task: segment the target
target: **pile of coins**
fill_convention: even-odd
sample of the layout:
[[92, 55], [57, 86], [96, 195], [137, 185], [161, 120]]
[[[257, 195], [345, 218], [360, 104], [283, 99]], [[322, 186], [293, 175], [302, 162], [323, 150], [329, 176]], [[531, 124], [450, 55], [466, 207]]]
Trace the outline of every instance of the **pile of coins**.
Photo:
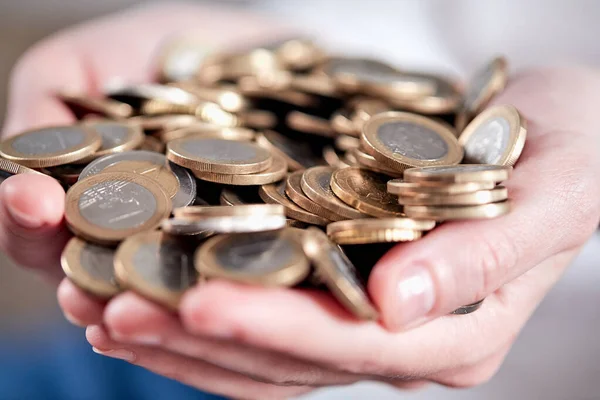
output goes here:
[[[80, 121], [74, 125], [46, 127], [26, 132], [0, 143], [0, 168], [6, 176], [22, 173], [42, 173], [56, 178], [67, 189], [65, 222], [75, 235], [64, 250], [62, 262], [66, 276], [82, 289], [105, 300], [128, 288], [175, 311], [182, 293], [192, 285], [216, 278], [256, 285], [327, 288], [356, 318], [375, 319], [379, 316], [362, 284], [376, 261], [393, 243], [417, 240], [445, 220], [498, 217], [510, 211], [507, 189], [497, 183], [507, 180], [525, 144], [525, 122], [514, 107], [505, 104], [482, 111], [507, 82], [507, 66], [503, 58], [496, 58], [482, 68], [464, 93], [459, 84], [442, 76], [400, 70], [382, 61], [329, 55], [310, 40], [296, 38], [256, 48], [210, 55], [192, 39], [184, 38], [163, 49], [159, 83], [106, 87], [103, 98], [65, 92], [56, 94]], [[480, 301], [454, 312], [467, 313], [479, 308]]]

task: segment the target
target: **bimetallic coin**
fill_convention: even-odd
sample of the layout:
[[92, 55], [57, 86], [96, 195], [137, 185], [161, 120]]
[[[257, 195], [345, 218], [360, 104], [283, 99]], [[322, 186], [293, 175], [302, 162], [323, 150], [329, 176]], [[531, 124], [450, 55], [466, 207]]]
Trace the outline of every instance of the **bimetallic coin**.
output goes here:
[[409, 99], [403, 99], [389, 96], [383, 99], [393, 107], [428, 115], [438, 115], [454, 113], [459, 108], [462, 98], [461, 92], [458, 89], [456, 84], [446, 79], [439, 77], [432, 77], [436, 82], [436, 89], [434, 93], [416, 97]]
[[379, 97], [394, 99], [401, 101], [409, 100], [427, 95], [433, 95], [437, 88], [437, 77], [429, 74], [417, 73], [398, 72], [381, 76], [376, 80], [371, 80], [362, 82], [363, 91], [368, 94]]
[[0, 158], [0, 184], [6, 179], [12, 176], [20, 174], [33, 174], [44, 175], [39, 172], [34, 170], [20, 165], [11, 161]]
[[152, 116], [140, 115], [128, 119], [128, 123], [136, 124], [142, 127], [143, 130], [148, 131], [164, 131], [173, 130], [191, 126], [194, 125], [204, 123], [199, 118], [194, 115], [160, 115]]
[[262, 204], [264, 203], [258, 194], [258, 188], [254, 187], [226, 187], [221, 191], [220, 198], [220, 204], [230, 206], [242, 205], [251, 204]]
[[238, 282], [254, 284], [265, 286], [293, 286], [303, 281], [309, 274], [310, 266], [301, 246], [301, 232], [293, 228], [287, 228], [281, 231], [259, 233], [251, 235], [241, 235], [237, 234], [221, 235], [207, 241], [197, 252], [195, 258], [196, 267], [200, 274], [208, 279], [219, 278]]
[[465, 129], [459, 139], [459, 143], [464, 147], [465, 163], [484, 164], [493, 164], [509, 166], [514, 165], [520, 156], [525, 144], [527, 131], [526, 122], [521, 116], [515, 107], [508, 105], [500, 105], [488, 109], [477, 116]]
[[376, 160], [375, 158], [357, 148], [350, 150], [350, 151], [360, 165], [360, 166], [378, 173], [381, 173], [389, 176], [394, 177], [402, 176], [402, 173], [390, 168]]
[[94, 154], [76, 162], [79, 164], [86, 164], [100, 157], [110, 154], [136, 149], [143, 143], [144, 137], [143, 131], [139, 125], [107, 120], [94, 121], [84, 124], [94, 130], [102, 137], [102, 145]]
[[326, 61], [317, 71], [323, 73], [333, 79], [336, 85], [345, 91], [350, 92], [360, 92], [365, 82], [375, 82], [388, 83], [399, 74], [398, 70], [387, 64], [376, 60], [364, 58], [340, 57], [334, 57]]
[[283, 181], [277, 184], [264, 185], [259, 188], [259, 195], [264, 202], [270, 204], [280, 204], [284, 206], [286, 216], [309, 224], [316, 225], [325, 226], [332, 221], [312, 213], [298, 206], [287, 197], [285, 190], [286, 182]]
[[[196, 219], [177, 217], [172, 219], [164, 220], [161, 225], [164, 232], [175, 234], [194, 235], [202, 234], [206, 237], [212, 234], [239, 233], [251, 233], [264, 232], [283, 229], [286, 225], [286, 218], [282, 215], [258, 215], [251, 215], [217, 216]], [[231, 207], [226, 206], [221, 206], [231, 209], [244, 206]]]
[[205, 239], [216, 234], [213, 230], [207, 228], [201, 224], [197, 224], [185, 219], [172, 218], [168, 219], [164, 219], [161, 223], [160, 227], [163, 233], [175, 236], [186, 236], [193, 237], [197, 239]]
[[483, 190], [467, 193], [448, 195], [422, 194], [398, 197], [398, 203], [404, 205], [441, 206], [464, 206], [488, 204], [506, 200], [508, 197], [508, 193], [506, 188], [502, 186], [498, 186], [490, 190]]
[[255, 131], [245, 128], [228, 128], [206, 123], [202, 123], [200, 124], [195, 124], [184, 128], [173, 130], [169, 130], [161, 132], [158, 135], [161, 139], [165, 143], [173, 140], [190, 136], [207, 135], [205, 136], [218, 137], [223, 139], [236, 140], [253, 140], [255, 136]]
[[404, 178], [406, 182], [412, 182], [424, 185], [431, 184], [453, 183], [496, 182], [502, 182], [509, 178], [512, 171], [512, 167], [486, 164], [479, 164], [475, 165], [465, 165], [430, 167], [415, 168], [409, 169], [404, 172]]
[[112, 245], [136, 233], [158, 227], [162, 219], [167, 218], [171, 211], [171, 201], [158, 183], [146, 177], [131, 173], [103, 173], [80, 181], [67, 191], [65, 216], [68, 226], [76, 235], [94, 243]]
[[404, 212], [408, 217], [418, 219], [429, 219], [439, 221], [470, 219], [489, 219], [499, 217], [508, 213], [511, 208], [511, 201], [507, 200], [502, 202], [471, 206], [404, 206]]
[[436, 185], [426, 186], [420, 183], [409, 182], [405, 182], [401, 179], [395, 179], [387, 182], [387, 192], [395, 195], [410, 196], [423, 194], [442, 195], [450, 195], [466, 193], [471, 193], [480, 190], [484, 190], [493, 189], [496, 184], [494, 181], [480, 182], [448, 183], [441, 183]]
[[239, 112], [248, 109], [251, 104], [237, 89], [235, 85], [215, 87], [204, 87], [198, 86], [194, 81], [181, 81], [167, 84], [173, 86], [181, 88], [195, 95], [199, 100], [214, 103], [220, 106], [223, 110], [231, 112]]
[[351, 219], [366, 218], [370, 216], [354, 208], [349, 206], [335, 195], [330, 185], [331, 177], [335, 170], [330, 167], [314, 167], [305, 170], [302, 176], [301, 185], [302, 190], [307, 197], [335, 214], [347, 219]]
[[333, 242], [340, 244], [358, 244], [381, 243], [412, 241], [419, 239], [422, 235], [422, 231], [427, 231], [435, 228], [435, 221], [421, 220], [416, 220], [408, 218], [386, 218], [382, 219], [368, 219], [341, 221], [327, 225], [327, 234]]
[[469, 314], [479, 309], [482, 305], [485, 299], [476, 302], [465, 306], [460, 307], [451, 313], [451, 314], [458, 315], [464, 315]]
[[173, 237], [160, 232], [153, 231], [140, 233], [129, 238], [120, 245], [115, 256], [115, 274], [120, 285], [133, 291], [172, 310], [176, 310], [181, 297], [186, 290], [196, 285], [198, 281], [198, 275], [194, 267], [194, 253], [197, 246], [195, 242]]
[[304, 209], [312, 213], [332, 221], [340, 221], [346, 219], [346, 218], [340, 216], [323, 207], [306, 196], [302, 190], [301, 183], [303, 171], [297, 171], [290, 174], [287, 178], [286, 183], [285, 192], [292, 201]]
[[332, 128], [329, 120], [298, 111], [293, 111], [286, 115], [286, 122], [291, 128], [301, 132], [327, 137], [336, 137], [337, 133]]
[[495, 58], [475, 74], [466, 92], [463, 107], [469, 114], [474, 115], [480, 112], [489, 102], [493, 97], [504, 89], [508, 79], [507, 62], [505, 58], [500, 56]]
[[100, 135], [90, 128], [79, 125], [71, 126], [54, 126], [27, 131], [11, 138], [7, 139], [0, 143], [0, 157], [16, 162], [24, 166], [34, 168], [42, 168], [72, 163], [85, 158], [97, 151], [103, 143]]
[[104, 169], [102, 173], [121, 172], [129, 172], [145, 176], [159, 183], [167, 195], [172, 199], [179, 192], [179, 182], [175, 175], [165, 165], [158, 165], [148, 161], [123, 161], [112, 165]]
[[258, 173], [237, 175], [231, 174], [223, 174], [201, 171], [193, 171], [194, 175], [199, 179], [212, 182], [231, 185], [240, 186], [263, 185], [273, 183], [284, 179], [288, 170], [288, 166], [286, 160], [278, 154], [272, 154], [273, 162], [271, 166], [264, 171]]
[[369, 299], [368, 295], [363, 285], [360, 281], [355, 267], [350, 261], [339, 246], [333, 244], [325, 234], [316, 228], [308, 228], [305, 233], [303, 241], [303, 248], [306, 255], [314, 265], [317, 271], [317, 275], [322, 279], [335, 296], [346, 308], [346, 309], [357, 317], [363, 319], [374, 320], [378, 318], [378, 313], [374, 306]]
[[68, 106], [78, 119], [82, 119], [86, 114], [98, 114], [108, 118], [117, 120], [130, 117], [133, 113], [132, 107], [128, 104], [105, 98], [96, 98], [73, 92], [62, 91], [57, 93], [57, 97]]
[[319, 155], [315, 154], [307, 143], [294, 140], [290, 138], [273, 131], [265, 131], [256, 135], [256, 143], [260, 146], [270, 151], [274, 154], [278, 154], [282, 156], [287, 160], [289, 171], [294, 171], [322, 164]]
[[256, 204], [254, 205], [240, 205], [235, 207], [223, 206], [193, 206], [174, 209], [173, 214], [176, 218], [182, 218], [192, 220], [201, 220], [209, 218], [222, 217], [234, 217], [238, 216], [249, 217], [258, 217], [278, 216], [285, 217], [283, 205], [273, 204]]
[[118, 294], [121, 290], [116, 282], [114, 272], [114, 261], [115, 249], [107, 247], [97, 246], [75, 237], [69, 241], [62, 254], [61, 259], [62, 268], [66, 276], [77, 286], [83, 290], [93, 295], [104, 299], [108, 299]]
[[403, 216], [402, 207], [397, 203], [397, 199], [392, 195], [387, 192], [387, 178], [383, 175], [370, 171], [354, 167], [350, 167], [333, 172], [330, 183], [333, 193], [348, 205], [368, 215], [381, 218]]
[[387, 112], [376, 115], [365, 124], [361, 138], [361, 143], [365, 151], [383, 164], [400, 172], [410, 167], [417, 167], [435, 165], [454, 165], [461, 162], [463, 155], [463, 151], [451, 129], [446, 126], [426, 117], [414, 114], [401, 112]]
[[248, 174], [261, 172], [272, 166], [273, 158], [268, 151], [250, 142], [230, 140], [201, 136], [192, 136], [171, 141], [167, 145], [167, 158], [179, 165], [196, 171], [226, 174]]

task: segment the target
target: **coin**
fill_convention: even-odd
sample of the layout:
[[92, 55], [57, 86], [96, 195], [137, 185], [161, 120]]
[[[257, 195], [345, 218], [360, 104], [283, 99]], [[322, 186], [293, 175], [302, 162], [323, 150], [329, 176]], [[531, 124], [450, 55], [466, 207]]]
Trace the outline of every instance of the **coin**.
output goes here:
[[343, 151], [349, 151], [360, 147], [360, 139], [351, 136], [345, 135], [339, 135], [335, 140], [335, 147]]
[[100, 134], [102, 141], [102, 145], [94, 154], [76, 162], [79, 164], [86, 164], [98, 158], [106, 155], [136, 149], [143, 143], [144, 137], [141, 127], [137, 125], [108, 120], [95, 120], [91, 122], [84, 124], [90, 127]]
[[360, 281], [355, 267], [340, 248], [331, 242], [327, 236], [317, 228], [308, 228], [305, 232], [303, 243], [304, 252], [314, 265], [317, 271], [318, 276], [322, 279], [335, 296], [346, 308], [349, 311], [357, 317], [363, 319], [374, 320], [378, 318], [378, 312], [370, 301], [363, 284]]
[[302, 190], [306, 196], [314, 202], [329, 210], [335, 214], [347, 219], [365, 218], [369, 216], [356, 209], [349, 206], [337, 197], [334, 193], [330, 185], [331, 177], [335, 170], [330, 167], [314, 167], [305, 170], [302, 176], [301, 185]]
[[465, 163], [486, 164], [493, 164], [510, 166], [514, 165], [520, 156], [525, 144], [527, 131], [526, 122], [512, 105], [500, 105], [488, 109], [477, 116], [465, 129], [459, 139], [459, 143], [464, 147]]
[[34, 168], [42, 168], [72, 163], [78, 160], [86, 158], [100, 148], [102, 140], [98, 133], [87, 127], [79, 125], [71, 126], [57, 126], [41, 128], [27, 131], [5, 140], [0, 143], [0, 157], [16, 162], [24, 166]]
[[114, 154], [102, 157], [92, 162], [81, 172], [79, 181], [104, 171], [107, 168], [123, 161], [147, 161], [159, 166], [167, 166], [174, 174], [178, 182], [179, 189], [172, 201], [174, 207], [181, 207], [192, 204], [196, 197], [197, 186], [194, 178], [188, 170], [171, 162], [167, 162], [166, 157], [162, 154], [146, 151], [137, 150]]
[[76, 235], [94, 243], [110, 245], [115, 244], [133, 234], [158, 227], [161, 220], [169, 215], [171, 211], [171, 201], [157, 182], [143, 176], [131, 173], [103, 173], [80, 181], [67, 191], [65, 216], [68, 226]]
[[449, 195], [421, 194], [406, 196], [398, 196], [398, 203], [405, 205], [440, 206], [448, 206], [452, 205], [461, 206], [478, 205], [497, 202], [507, 200], [508, 194], [506, 187], [498, 186], [489, 190], [480, 190], [475, 192]]
[[155, 152], [160, 153], [164, 152], [165, 148], [165, 145], [159, 140], [152, 136], [146, 135], [139, 149], [140, 150]]
[[375, 158], [368, 154], [363, 152], [358, 148], [350, 150], [350, 151], [360, 165], [360, 166], [373, 171], [379, 173], [385, 174], [392, 177], [397, 177], [402, 175], [402, 173], [390, 168], [376, 160]]
[[258, 218], [274, 216], [284, 216], [284, 206], [277, 204], [255, 204], [253, 205], [239, 205], [235, 207], [223, 206], [194, 206], [177, 208], [173, 210], [173, 215], [177, 218], [183, 218], [193, 220], [201, 220], [209, 218], [222, 217], [235, 217], [239, 216], [248, 217], [256, 217]]
[[293, 228], [287, 228], [281, 231], [257, 233], [252, 235], [241, 235], [237, 234], [221, 235], [207, 241], [197, 252], [195, 258], [196, 267], [200, 274], [208, 279], [220, 278], [243, 283], [258, 284], [264, 286], [293, 286], [304, 280], [308, 275], [310, 270], [308, 261], [302, 249], [299, 231]]
[[198, 283], [198, 275], [194, 267], [194, 252], [196, 248], [196, 243], [173, 237], [156, 231], [142, 232], [130, 237], [121, 244], [117, 250], [115, 257], [115, 273], [118, 281], [122, 286], [130, 289], [143, 296], [172, 310], [176, 310], [183, 293]]
[[286, 118], [286, 122], [291, 128], [301, 132], [323, 136], [328, 137], [336, 137], [337, 133], [332, 128], [329, 120], [315, 116], [299, 111], [291, 111]]
[[97, 98], [86, 95], [73, 92], [61, 91], [56, 94], [59, 99], [68, 106], [79, 120], [88, 114], [98, 114], [110, 118], [118, 120], [130, 117], [133, 113], [132, 107], [128, 104], [105, 98]]
[[273, 159], [268, 151], [252, 143], [245, 141], [228, 140], [198, 135], [174, 140], [167, 144], [167, 158], [181, 166], [197, 171], [225, 174], [248, 174], [261, 172], [272, 166]]
[[438, 166], [407, 169], [404, 173], [404, 179], [408, 182], [413, 182], [425, 185], [428, 183], [444, 183], [501, 182], [508, 179], [512, 171], [512, 167], [484, 164], [476, 165]]
[[410, 167], [417, 167], [433, 165], [451, 165], [458, 164], [463, 156], [463, 151], [452, 131], [444, 125], [422, 116], [414, 114], [401, 112], [387, 112], [376, 115], [365, 124], [361, 138], [361, 143], [365, 151], [383, 164], [400, 172]]
[[318, 215], [312, 213], [303, 209], [290, 200], [285, 193], [286, 182], [283, 181], [277, 184], [272, 184], [261, 186], [259, 189], [259, 195], [264, 202], [270, 204], [280, 204], [284, 206], [286, 216], [309, 224], [325, 226], [331, 221]]
[[449, 114], [454, 112], [459, 108], [462, 98], [461, 93], [457, 88], [455, 83], [441, 77], [435, 77], [436, 83], [436, 89], [434, 93], [405, 100], [388, 96], [384, 99], [393, 107], [423, 114], [434, 115]]
[[401, 179], [395, 179], [387, 182], [387, 189], [388, 193], [399, 195], [408, 196], [424, 194], [451, 195], [465, 193], [469, 193], [481, 190], [493, 189], [496, 184], [494, 181], [478, 182], [452, 183], [447, 183], [429, 186], [426, 186], [420, 183], [406, 182]]
[[262, 204], [264, 203], [258, 194], [258, 188], [254, 187], [226, 187], [221, 191], [220, 198], [220, 204], [223, 205], [234, 206], [238, 205], [255, 204]]
[[385, 218], [383, 219], [372, 219], [350, 220], [332, 223], [327, 226], [327, 234], [335, 243], [342, 244], [361, 244], [411, 241], [419, 239], [422, 235], [422, 231], [427, 231], [435, 228], [435, 221], [423, 220], [416, 220], [408, 218]]
[[292, 171], [294, 171], [318, 165], [322, 163], [318, 155], [314, 153], [308, 144], [304, 142], [297, 141], [273, 131], [265, 131], [256, 135], [256, 143], [275, 154], [280, 154], [285, 158], [288, 164], [288, 168]]
[[466, 111], [472, 115], [478, 114], [489, 102], [496, 94], [502, 91], [505, 87], [508, 79], [507, 62], [504, 57], [500, 56], [493, 59], [476, 73], [471, 82], [465, 94], [464, 102], [463, 106]]
[[305, 38], [294, 38], [285, 41], [279, 45], [275, 52], [277, 57], [286, 68], [299, 71], [305, 70], [313, 67], [325, 57], [322, 49], [319, 48], [312, 40]]
[[223, 174], [201, 171], [193, 171], [194, 175], [199, 179], [217, 183], [242, 186], [257, 185], [263, 185], [273, 183], [282, 180], [287, 175], [288, 166], [285, 159], [281, 156], [275, 153], [272, 157], [273, 161], [272, 165], [264, 171], [256, 173], [239, 175], [229, 174]]
[[50, 175], [64, 184], [71, 185], [76, 183], [81, 173], [85, 167], [85, 165], [73, 164], [66, 164], [63, 165], [41, 169], [41, 171]]
[[303, 171], [297, 171], [288, 175], [286, 182], [285, 192], [292, 201], [302, 208], [314, 214], [318, 215], [331, 221], [338, 221], [346, 219], [338, 215], [325, 208], [308, 198], [304, 193], [301, 187], [301, 183]]
[[346, 109], [342, 109], [333, 113], [330, 119], [331, 128], [337, 133], [341, 135], [347, 135], [353, 137], [359, 137], [360, 133], [360, 129], [356, 125], [352, 119], [352, 115], [350, 111]]
[[290, 81], [290, 85], [291, 89], [306, 93], [328, 97], [339, 98], [343, 96], [343, 94], [339, 89], [333, 80], [325, 76], [316, 74], [309, 74], [305, 75], [294, 75]]
[[29, 168], [20, 165], [11, 161], [0, 158], [0, 184], [6, 179], [12, 176], [20, 174], [33, 174], [44, 175], [39, 172]]
[[147, 131], [152, 131], [171, 130], [178, 129], [198, 124], [204, 123], [197, 117], [193, 115], [163, 115], [149, 116], [141, 115], [130, 118], [128, 121], [133, 124], [137, 124]]
[[460, 307], [451, 313], [451, 314], [460, 315], [464, 315], [469, 314], [479, 309], [482, 305], [485, 299], [476, 302], [465, 306]]
[[239, 112], [248, 109], [251, 104], [239, 91], [236, 86], [206, 87], [201, 87], [189, 81], [188, 81], [170, 83], [169, 86], [174, 86], [185, 90], [196, 96], [200, 101], [204, 101], [214, 103], [220, 106], [223, 110], [231, 112]]
[[275, 127], [278, 123], [278, 119], [276, 115], [270, 111], [262, 110], [248, 110], [237, 114], [238, 121], [238, 125], [244, 127], [255, 129], [271, 129]]
[[112, 165], [104, 169], [102, 173], [121, 172], [128, 172], [143, 175], [159, 183], [167, 195], [172, 199], [173, 199], [179, 190], [179, 182], [176, 176], [165, 165], [158, 165], [148, 161], [123, 161]]
[[371, 216], [384, 218], [388, 217], [403, 216], [402, 208], [397, 202], [395, 197], [387, 192], [387, 178], [383, 175], [370, 171], [354, 167], [351, 167], [334, 171], [331, 177], [330, 185], [334, 194], [347, 204], [363, 213]]
[[350, 92], [359, 92], [363, 87], [364, 82], [381, 81], [389, 83], [388, 77], [397, 75], [400, 72], [393, 67], [383, 62], [377, 60], [365, 58], [341, 57], [335, 57], [329, 59], [320, 69], [321, 72], [334, 79], [335, 83], [344, 90]]
[[404, 101], [428, 95], [434, 94], [437, 88], [437, 77], [430, 74], [411, 72], [412, 73], [403, 72], [395, 73], [382, 75], [374, 79], [362, 82], [363, 91], [368, 94], [379, 97], [397, 99], [400, 101]]
[[418, 219], [430, 219], [438, 221], [468, 219], [486, 219], [495, 218], [507, 214], [511, 208], [511, 201], [507, 200], [502, 202], [471, 206], [404, 206], [404, 212], [408, 217]]
[[112, 87], [107, 87], [105, 95], [110, 98], [125, 103], [129, 104], [135, 109], [139, 109], [142, 104], [147, 101], [163, 101], [161, 102], [177, 105], [188, 105], [197, 103], [198, 99], [190, 93], [180, 88], [158, 84], [150, 83], [142, 83], [144, 84], [126, 85], [116, 85]]
[[62, 254], [61, 259], [62, 268], [66, 276], [77, 286], [83, 290], [93, 295], [104, 299], [108, 299], [118, 294], [121, 290], [115, 280], [114, 271], [114, 261], [115, 249], [92, 244], [75, 237], [69, 241]]

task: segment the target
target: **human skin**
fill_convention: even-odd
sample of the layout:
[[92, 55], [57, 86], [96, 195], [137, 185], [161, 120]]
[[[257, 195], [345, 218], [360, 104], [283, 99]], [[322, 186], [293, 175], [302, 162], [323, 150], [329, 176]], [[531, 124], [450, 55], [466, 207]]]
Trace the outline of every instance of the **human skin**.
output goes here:
[[[70, 235], [63, 223], [64, 191], [49, 177], [20, 175], [7, 179], [0, 187], [0, 247], [19, 264], [59, 281], [58, 300], [68, 320], [87, 328], [87, 340], [101, 354], [122, 359], [197, 388], [236, 398], [287, 398], [324, 386], [346, 384], [365, 379], [382, 381], [401, 388], [413, 388], [429, 382], [458, 387], [479, 385], [493, 377], [525, 322], [600, 223], [600, 134], [597, 128], [596, 108], [600, 98], [600, 74], [583, 66], [521, 72], [511, 78], [508, 88], [494, 100], [494, 104], [514, 104], [528, 120], [528, 142], [510, 180], [505, 183], [515, 206], [508, 215], [492, 220], [445, 223], [419, 241], [396, 246], [378, 262], [370, 277], [367, 287], [382, 316], [379, 322], [356, 321], [328, 294], [311, 290], [251, 287], [216, 280], [188, 290], [176, 315], [128, 291], [103, 304], [64, 279], [59, 264], [60, 253]], [[192, 29], [221, 46], [271, 39], [288, 29], [237, 11], [208, 9], [198, 6], [180, 4], [139, 8], [65, 30], [37, 44], [24, 55], [13, 71], [5, 135], [10, 136], [28, 128], [74, 122], [70, 113], [51, 93], [66, 88], [94, 94], [115, 75], [130, 82], [152, 81], [156, 71], [152, 64], [157, 46], [174, 32]], [[447, 316], [452, 310], [486, 297], [485, 304], [475, 313], [463, 316]]]

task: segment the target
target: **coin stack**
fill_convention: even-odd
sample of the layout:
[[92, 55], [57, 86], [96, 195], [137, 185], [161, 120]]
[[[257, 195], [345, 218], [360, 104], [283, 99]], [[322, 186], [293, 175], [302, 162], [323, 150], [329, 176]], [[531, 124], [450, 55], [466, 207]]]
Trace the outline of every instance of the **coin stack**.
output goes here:
[[[514, 107], [502, 104], [483, 110], [507, 83], [507, 65], [500, 56], [476, 73], [464, 94], [459, 83], [439, 75], [401, 70], [381, 60], [329, 55], [309, 39], [295, 38], [234, 52], [210, 54], [192, 38], [183, 37], [162, 49], [158, 83], [109, 86], [99, 98], [72, 92], [57, 93], [57, 98], [70, 108], [78, 122], [67, 126], [42, 127], [0, 142], [0, 168], [4, 177], [20, 173], [42, 173], [58, 179], [67, 189], [65, 221], [75, 236], [64, 250], [62, 262], [66, 276], [86, 292], [107, 299], [128, 288], [173, 310], [186, 289], [205, 280], [220, 279], [265, 286], [315, 286], [327, 288], [356, 318], [376, 319], [378, 315], [362, 284], [378, 255], [367, 246], [418, 240], [440, 222], [457, 219], [498, 217], [510, 211], [507, 189], [496, 184], [507, 179], [525, 144], [526, 123]], [[454, 313], [469, 313], [479, 308], [480, 302], [461, 308]]]

